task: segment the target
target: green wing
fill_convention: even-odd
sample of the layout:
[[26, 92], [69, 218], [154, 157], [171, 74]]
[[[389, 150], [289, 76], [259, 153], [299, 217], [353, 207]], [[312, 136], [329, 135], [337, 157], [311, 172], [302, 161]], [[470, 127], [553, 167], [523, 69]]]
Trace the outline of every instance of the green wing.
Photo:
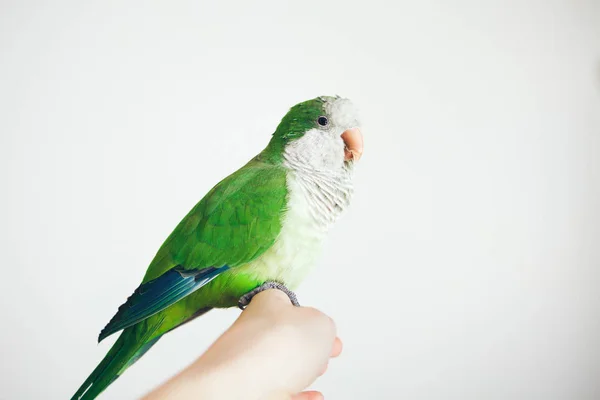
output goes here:
[[225, 271], [247, 263], [258, 257], [274, 243], [281, 229], [281, 219], [285, 210], [287, 191], [285, 170], [278, 166], [261, 162], [255, 159], [219, 183], [188, 213], [162, 245], [148, 269], [142, 283], [121, 307], [100, 334], [99, 341], [118, 331], [141, 321], [159, 312], [197, 290]]
[[253, 160], [245, 166], [226, 178], [214, 187], [183, 219], [160, 248], [148, 269], [142, 283], [155, 279], [176, 266], [186, 269], [199, 269], [227, 265], [232, 268], [250, 262], [259, 256], [273, 244], [279, 234], [287, 197], [286, 172], [282, 167]]

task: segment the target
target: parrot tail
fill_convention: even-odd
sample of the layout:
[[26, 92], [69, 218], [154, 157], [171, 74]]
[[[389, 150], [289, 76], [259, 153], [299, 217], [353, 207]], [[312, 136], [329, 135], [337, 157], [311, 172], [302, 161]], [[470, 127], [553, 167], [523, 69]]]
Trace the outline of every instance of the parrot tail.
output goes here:
[[73, 396], [70, 400], [93, 400], [122, 374], [126, 369], [132, 365], [148, 351], [158, 340], [162, 336], [158, 336], [150, 340], [145, 340], [151, 335], [138, 336], [136, 326], [132, 326], [124, 330], [117, 340], [100, 363], [93, 371]]

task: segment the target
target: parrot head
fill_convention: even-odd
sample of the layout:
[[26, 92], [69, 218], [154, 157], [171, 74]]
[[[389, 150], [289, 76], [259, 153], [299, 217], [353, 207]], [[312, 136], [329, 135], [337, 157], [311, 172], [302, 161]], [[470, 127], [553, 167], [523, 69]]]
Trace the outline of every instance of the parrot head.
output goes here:
[[358, 117], [356, 109], [350, 100], [339, 97], [322, 96], [298, 104], [292, 107], [282, 119], [275, 132], [267, 148], [280, 154], [283, 159], [307, 170], [326, 171], [346, 170], [359, 160], [363, 152], [363, 140], [359, 125]]

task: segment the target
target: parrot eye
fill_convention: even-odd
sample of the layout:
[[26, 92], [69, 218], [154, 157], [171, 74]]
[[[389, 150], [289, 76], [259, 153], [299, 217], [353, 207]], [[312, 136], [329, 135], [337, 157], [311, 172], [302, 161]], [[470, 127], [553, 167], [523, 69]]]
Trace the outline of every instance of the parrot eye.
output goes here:
[[320, 116], [317, 121], [319, 125], [324, 126], [326, 126], [328, 124], [328, 120], [327, 117], [323, 116]]

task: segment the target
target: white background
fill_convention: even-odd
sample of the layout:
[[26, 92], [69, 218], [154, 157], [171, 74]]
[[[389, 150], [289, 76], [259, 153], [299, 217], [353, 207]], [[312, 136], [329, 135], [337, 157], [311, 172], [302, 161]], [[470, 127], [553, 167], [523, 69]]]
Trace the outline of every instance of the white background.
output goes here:
[[[143, 1], [135, 2], [43, 2], [3, 0], [0, 4], [0, 242], [1, 260], [0, 399], [68, 399], [110, 347], [114, 337], [96, 346], [97, 334], [139, 282], [155, 251], [178, 221], [217, 182], [261, 150], [287, 109], [298, 101], [335, 93], [353, 99], [362, 112], [365, 152], [356, 176], [356, 197], [350, 210], [335, 228], [319, 267], [298, 292], [302, 302], [322, 309], [336, 319], [346, 352], [315, 385], [329, 399], [545, 399], [583, 400], [600, 398], [600, 39], [600, 1], [488, 1], [352, 2], [348, 1], [256, 2]], [[235, 310], [216, 311], [170, 334], [103, 394], [103, 399], [134, 399], [194, 360], [239, 313]]]

